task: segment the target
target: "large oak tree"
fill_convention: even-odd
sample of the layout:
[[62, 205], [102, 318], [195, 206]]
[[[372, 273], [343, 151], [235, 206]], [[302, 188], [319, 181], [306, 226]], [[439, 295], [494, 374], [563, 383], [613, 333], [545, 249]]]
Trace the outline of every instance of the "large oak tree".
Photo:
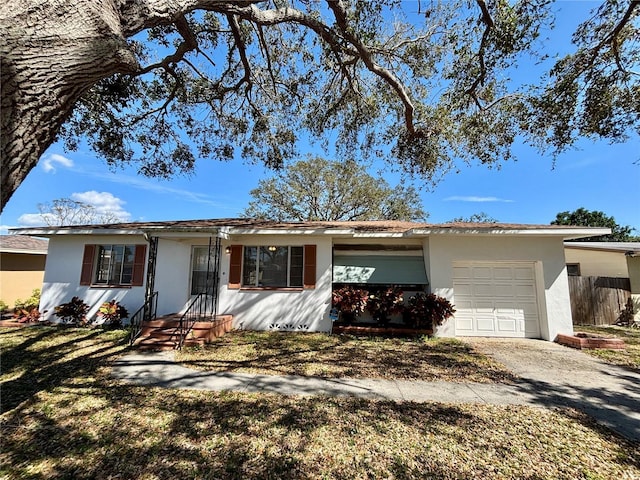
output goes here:
[[341, 162], [316, 157], [299, 161], [281, 170], [277, 175], [260, 181], [258, 187], [250, 192], [252, 199], [243, 214], [248, 217], [254, 217], [279, 221], [326, 221], [391, 220], [424, 221], [429, 216], [422, 208], [420, 197], [414, 188], [400, 185], [390, 186], [384, 178], [371, 176], [364, 166], [352, 160]]
[[2, 209], [46, 149], [60, 137], [70, 149], [83, 139], [112, 166], [135, 162], [143, 175], [163, 176], [192, 171], [196, 158], [230, 159], [236, 155], [277, 167], [295, 156], [301, 132], [336, 145], [339, 153], [386, 154], [393, 166], [432, 180], [456, 159], [489, 163], [510, 159], [514, 142], [525, 142], [558, 154], [583, 136], [606, 137], [618, 142], [640, 128], [639, 54], [637, 35], [640, 8], [638, 1], [607, 0], [574, 32], [575, 53], [558, 60], [546, 78], [534, 79], [534, 86], [510, 81], [511, 74], [542, 58], [543, 32], [553, 22], [549, 1], [465, 0], [434, 2], [307, 0], [238, 1], [198, 0], [5, 0], [0, 7], [1, 133], [1, 201]]

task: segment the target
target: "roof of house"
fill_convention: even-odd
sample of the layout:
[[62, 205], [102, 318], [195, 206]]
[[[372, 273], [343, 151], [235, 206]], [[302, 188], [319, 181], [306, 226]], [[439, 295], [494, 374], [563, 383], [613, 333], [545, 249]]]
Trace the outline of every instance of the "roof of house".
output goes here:
[[0, 235], [0, 252], [7, 253], [18, 253], [41, 254], [46, 254], [48, 247], [48, 240], [44, 239], [21, 235]]
[[178, 220], [174, 221], [119, 223], [94, 225], [82, 225], [11, 229], [15, 233], [46, 236], [65, 234], [120, 234], [170, 232], [222, 232], [230, 234], [279, 233], [295, 234], [306, 233], [367, 236], [421, 236], [452, 233], [461, 234], [500, 234], [511, 233], [561, 236], [567, 239], [609, 234], [610, 230], [605, 228], [499, 223], [456, 223], [434, 224], [419, 222], [380, 220], [382, 221], [314, 221], [288, 222], [243, 218], [225, 218], [219, 219]]
[[565, 242], [565, 248], [588, 250], [603, 251], [632, 255], [640, 254], [640, 242]]

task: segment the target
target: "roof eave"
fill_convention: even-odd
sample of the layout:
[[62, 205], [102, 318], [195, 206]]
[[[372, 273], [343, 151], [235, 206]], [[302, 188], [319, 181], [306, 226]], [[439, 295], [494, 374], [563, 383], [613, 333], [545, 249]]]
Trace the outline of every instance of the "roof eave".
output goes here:
[[4, 248], [0, 248], [0, 253], [24, 254], [42, 255], [46, 255], [48, 253], [47, 250], [40, 250], [26, 249]]
[[49, 237], [57, 235], [141, 235], [145, 232], [141, 230], [124, 229], [80, 229], [48, 228], [27, 228], [23, 229], [10, 229], [9, 232], [13, 235], [25, 235], [43, 237]]
[[465, 235], [484, 236], [497, 235], [530, 236], [549, 236], [560, 237], [566, 240], [611, 234], [611, 230], [607, 228], [569, 228], [565, 229], [561, 228], [518, 228], [514, 229], [496, 228], [436, 228], [413, 229], [408, 232], [408, 236], [451, 235]]

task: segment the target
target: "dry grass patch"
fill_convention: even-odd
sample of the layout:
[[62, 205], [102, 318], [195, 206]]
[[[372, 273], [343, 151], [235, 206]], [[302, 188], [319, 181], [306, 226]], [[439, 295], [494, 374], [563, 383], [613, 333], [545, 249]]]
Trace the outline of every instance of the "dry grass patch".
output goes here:
[[[124, 351], [123, 334], [81, 330], [32, 329], [1, 331], [3, 413], [1, 417], [0, 479], [217, 479], [374, 479], [378, 478], [451, 480], [458, 479], [640, 479], [640, 449], [572, 410], [552, 410], [518, 406], [496, 406], [378, 401], [351, 398], [291, 397], [272, 394], [221, 393], [150, 388], [125, 384], [109, 378], [109, 364]], [[5, 394], [14, 388], [19, 391], [9, 393], [11, 402], [5, 406]]]
[[635, 328], [611, 326], [587, 326], [581, 325], [574, 327], [574, 330], [589, 333], [618, 338], [623, 339], [626, 345], [626, 350], [594, 349], [584, 349], [583, 352], [597, 357], [609, 363], [629, 368], [640, 373], [640, 329]]
[[2, 418], [3, 444], [0, 473], [4, 478], [171, 479], [351, 479], [355, 478], [438, 479], [631, 479], [640, 477], [640, 460], [637, 447], [593, 425], [589, 419], [577, 412], [519, 407], [402, 403], [340, 398], [295, 398], [276, 395], [171, 391], [106, 383], [101, 389], [58, 387], [49, 392], [40, 392], [34, 399]]
[[345, 335], [330, 335], [319, 333], [298, 333], [234, 331], [203, 347], [186, 349], [177, 356], [178, 361], [191, 368], [210, 371], [227, 371], [264, 374], [318, 376], [332, 378], [371, 378], [437, 380], [464, 382], [508, 382], [514, 379], [512, 374], [499, 363], [476, 351], [469, 345], [454, 339], [398, 338], [362, 338]]

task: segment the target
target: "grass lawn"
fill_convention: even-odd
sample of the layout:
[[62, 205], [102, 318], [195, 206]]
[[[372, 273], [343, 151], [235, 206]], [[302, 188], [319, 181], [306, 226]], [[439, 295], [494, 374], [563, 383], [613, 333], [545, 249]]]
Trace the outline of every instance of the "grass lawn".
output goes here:
[[184, 349], [177, 357], [178, 361], [191, 368], [212, 371], [228, 371], [277, 375], [300, 375], [329, 377], [441, 380], [463, 382], [509, 382], [514, 377], [503, 365], [476, 351], [469, 345], [454, 339], [406, 339], [371, 337], [355, 337], [347, 335], [330, 335], [318, 333], [299, 333], [234, 331], [201, 348]]
[[173, 390], [133, 386], [109, 378], [109, 364], [126, 350], [123, 333], [76, 329], [32, 328], [18, 330], [0, 329], [2, 406], [0, 448], [0, 479], [378, 479], [635, 479], [640, 478], [640, 448], [595, 425], [588, 417], [572, 410], [554, 410], [515, 406], [491, 406], [379, 401], [344, 398], [308, 397]]
[[584, 349], [583, 352], [597, 357], [610, 363], [630, 368], [636, 371], [640, 372], [640, 329], [635, 328], [611, 326], [590, 326], [576, 325], [573, 329], [577, 332], [583, 332], [619, 338], [625, 341], [626, 346], [626, 350], [590, 349]]

